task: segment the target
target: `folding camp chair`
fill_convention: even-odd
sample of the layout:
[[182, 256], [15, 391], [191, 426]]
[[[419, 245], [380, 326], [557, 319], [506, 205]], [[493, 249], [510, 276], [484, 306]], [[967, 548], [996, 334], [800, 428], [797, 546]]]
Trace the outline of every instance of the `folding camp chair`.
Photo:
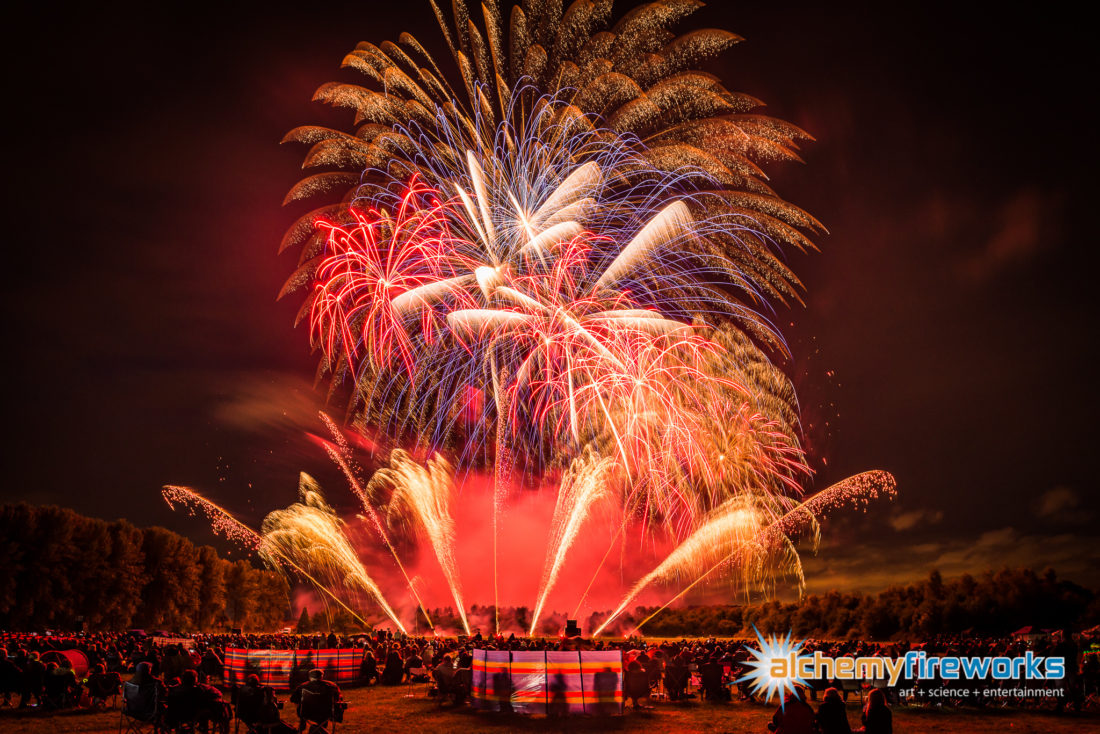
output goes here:
[[148, 731], [160, 733], [160, 704], [158, 691], [155, 685], [140, 686], [130, 682], [125, 682], [122, 687], [122, 704], [120, 712], [119, 734], [143, 734]]
[[[298, 718], [301, 723], [305, 723], [308, 734], [329, 734], [335, 732], [337, 725], [343, 718], [343, 712], [347, 706], [345, 702], [338, 700], [332, 692], [314, 692], [302, 687], [300, 691], [301, 697], [298, 707]], [[331, 722], [331, 728], [327, 727]]]
[[259, 718], [261, 706], [263, 702], [263, 688], [252, 689], [240, 687], [242, 688], [234, 688], [232, 696], [235, 724], [234, 733], [239, 732], [241, 724], [244, 723], [247, 734], [253, 734], [258, 731], [256, 724]]
[[407, 691], [403, 698], [413, 698], [417, 696], [412, 691], [413, 678], [427, 677], [427, 669], [419, 666], [414, 668], [409, 668], [406, 675]]
[[864, 697], [863, 686], [863, 681], [854, 679], [844, 679], [840, 681], [841, 683], [841, 689], [845, 694], [855, 692], [859, 694], [860, 699], [860, 703], [862, 706]]

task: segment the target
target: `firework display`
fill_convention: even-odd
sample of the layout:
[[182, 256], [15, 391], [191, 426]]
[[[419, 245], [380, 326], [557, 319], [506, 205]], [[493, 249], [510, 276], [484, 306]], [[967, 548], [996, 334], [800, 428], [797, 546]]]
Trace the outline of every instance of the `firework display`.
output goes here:
[[[893, 493], [893, 479], [882, 471], [860, 475], [806, 499], [812, 475], [802, 444], [797, 399], [783, 368], [787, 346], [768, 316], [774, 304], [799, 300], [800, 283], [783, 261], [784, 248], [811, 249], [818, 222], [765, 185], [763, 163], [797, 159], [797, 142], [809, 137], [793, 125], [756, 113], [757, 99], [730, 91], [698, 65], [740, 40], [724, 30], [695, 30], [679, 36], [670, 29], [702, 4], [693, 0], [641, 4], [612, 23], [611, 1], [525, 2], [506, 13], [492, 0], [474, 10], [458, 0], [450, 17], [432, 1], [450, 57], [444, 64], [408, 33], [396, 43], [361, 43], [343, 62], [368, 78], [370, 85], [325, 84], [315, 98], [355, 112], [354, 130], [299, 127], [286, 140], [310, 145], [304, 166], [312, 172], [287, 195], [287, 202], [330, 200], [293, 224], [281, 247], [300, 249], [299, 266], [282, 291], [306, 293], [301, 313], [334, 398], [347, 396], [351, 427], [343, 429], [325, 417], [332, 440], [322, 442], [362, 506], [371, 540], [385, 547], [427, 617], [393, 533], [430, 545], [467, 634], [469, 630], [452, 506], [471, 475], [490, 476], [495, 608], [501, 524], [515, 502], [527, 492], [557, 492], [548, 534], [539, 544], [543, 567], [528, 631], [533, 634], [582, 530], [601, 522], [607, 551], [592, 577], [636, 547], [670, 546], [672, 552], [631, 586], [606, 626], [649, 586], [673, 586], [678, 598], [700, 582], [721, 579], [747, 595], [804, 582], [797, 542], [817, 543], [819, 517], [827, 508]], [[257, 535], [185, 489], [165, 488], [165, 499], [200, 507], [222, 531], [254, 548], [273, 565], [306, 574], [328, 594], [375, 606], [401, 628], [401, 621], [313, 482], [303, 474], [300, 503], [271, 513]], [[381, 455], [356, 462], [343, 430], [378, 436]], [[384, 465], [368, 478], [362, 468], [370, 461]]]

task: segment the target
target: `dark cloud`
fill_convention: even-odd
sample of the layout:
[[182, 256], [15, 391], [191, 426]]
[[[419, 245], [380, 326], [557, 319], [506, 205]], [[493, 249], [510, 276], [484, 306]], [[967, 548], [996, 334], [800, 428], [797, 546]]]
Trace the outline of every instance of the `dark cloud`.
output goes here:
[[[1058, 229], [1061, 225], [1060, 202], [1058, 197], [1041, 193], [1033, 189], [1025, 189], [1014, 194], [991, 219], [995, 229], [978, 252], [962, 260], [959, 265], [959, 273], [966, 282], [983, 283], [1008, 268], [1023, 266], [1032, 261], [1046, 247], [1050, 247], [1059, 237]], [[985, 212], [971, 212], [970, 217], [980, 217]]]
[[1100, 548], [1093, 539], [1070, 533], [1052, 534], [1026, 533], [1012, 527], [1004, 527], [972, 535], [945, 537], [913, 543], [883, 544], [876, 539], [857, 544], [829, 544], [816, 556], [804, 555], [808, 593], [824, 593], [833, 588], [874, 592], [887, 586], [910, 583], [925, 577], [935, 568], [948, 577], [969, 573], [973, 575], [1004, 568], [1054, 568], [1061, 576], [1089, 586], [1100, 585]]
[[897, 509], [888, 522], [895, 531], [907, 531], [923, 525], [933, 525], [940, 522], [943, 518], [943, 512], [939, 510], [918, 509], [904, 512]]

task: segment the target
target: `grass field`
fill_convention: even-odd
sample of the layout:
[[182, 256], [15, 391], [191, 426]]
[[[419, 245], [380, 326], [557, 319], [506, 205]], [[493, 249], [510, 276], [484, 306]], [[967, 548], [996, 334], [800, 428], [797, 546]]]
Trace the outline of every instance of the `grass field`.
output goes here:
[[[492, 734], [541, 731], [582, 732], [704, 732], [714, 734], [725, 732], [765, 732], [774, 707], [738, 703], [714, 705], [692, 701], [681, 704], [659, 703], [655, 708], [606, 719], [579, 716], [553, 722], [543, 717], [506, 716], [463, 709], [453, 710], [425, 696], [425, 686], [415, 686], [413, 698], [405, 698], [406, 688], [357, 688], [344, 691], [350, 706], [338, 732], [488, 732]], [[1100, 714], [1074, 715], [1011, 710], [952, 710], [894, 707], [894, 731], [900, 734], [917, 734], [949, 732], [980, 734], [1077, 734], [1100, 731]], [[0, 732], [7, 734], [36, 734], [80, 732], [117, 732], [120, 717], [117, 710], [95, 713], [81, 711], [46, 715], [31, 711], [0, 710]], [[849, 703], [849, 719], [855, 726], [859, 721], [858, 701]], [[292, 725], [297, 720], [289, 703], [283, 716]]]

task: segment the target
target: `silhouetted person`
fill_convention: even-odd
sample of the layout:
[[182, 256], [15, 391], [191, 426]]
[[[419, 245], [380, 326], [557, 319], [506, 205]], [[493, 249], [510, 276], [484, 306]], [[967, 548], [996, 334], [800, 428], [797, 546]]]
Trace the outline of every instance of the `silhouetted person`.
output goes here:
[[252, 724], [258, 721], [260, 708], [263, 702], [264, 687], [260, 685], [258, 676], [250, 673], [246, 678], [245, 684], [234, 692], [236, 715], [239, 720], [246, 724]]
[[630, 662], [624, 675], [623, 683], [624, 701], [631, 701], [634, 709], [639, 709], [639, 699], [649, 699], [649, 676], [637, 658]]
[[686, 696], [686, 689], [690, 674], [688, 659], [683, 653], [673, 658], [666, 667], [665, 676], [666, 686], [670, 701], [678, 701]]
[[463, 704], [468, 698], [472, 689], [472, 669], [468, 667], [464, 668], [460, 667], [455, 670], [451, 685], [451, 692], [455, 706]]
[[499, 710], [502, 712], [513, 713], [513, 708], [511, 703], [512, 685], [511, 676], [506, 672], [498, 672], [493, 674], [492, 681], [493, 696], [499, 703]]
[[768, 730], [778, 734], [814, 734], [814, 713], [810, 705], [801, 700], [792, 692], [787, 692], [782, 706], [775, 711], [772, 722], [768, 724]]
[[443, 659], [440, 663], [432, 672], [432, 677], [435, 682], [441, 697], [445, 697], [451, 688], [455, 671], [450, 655], [444, 655]]
[[262, 690], [262, 698], [254, 728], [266, 734], [293, 734], [295, 729], [281, 720], [280, 706], [273, 689], [265, 686]]
[[472, 668], [473, 662], [473, 657], [469, 650], [464, 647], [460, 652], [458, 657], [457, 666], [459, 669], [464, 668]]
[[862, 714], [863, 727], [858, 731], [864, 734], [892, 734], [892, 713], [887, 705], [884, 690], [876, 688], [870, 692], [867, 702]]
[[401, 683], [404, 673], [403, 663], [401, 659], [400, 655], [396, 649], [390, 649], [386, 659], [381, 681], [383, 685], [396, 685]]
[[548, 703], [547, 712], [548, 716], [555, 717], [562, 717], [567, 715], [569, 710], [567, 695], [568, 686], [563, 673], [557, 672], [549, 686], [550, 699]]
[[79, 689], [74, 673], [70, 667], [61, 667], [57, 663], [51, 662], [45, 666], [44, 689], [46, 707], [52, 709], [60, 709], [70, 707], [74, 702], [74, 695]]
[[227, 725], [230, 718], [230, 714], [219, 690], [211, 686], [199, 683], [196, 670], [188, 669], [182, 672], [179, 684], [169, 688], [167, 697], [168, 705], [168, 718], [183, 722], [196, 721], [204, 731], [208, 728], [208, 722]]
[[717, 657], [712, 657], [700, 666], [700, 674], [703, 690], [706, 698], [713, 702], [730, 700], [730, 693], [724, 684], [724, 670]]
[[207, 682], [211, 677], [215, 678], [222, 679], [224, 675], [224, 665], [223, 661], [218, 655], [213, 648], [208, 648], [202, 655], [199, 669], [202, 675], [202, 681]]
[[[620, 706], [617, 695], [619, 676], [609, 667], [608, 667], [594, 675], [593, 685], [597, 700], [596, 713], [602, 715], [614, 715], [620, 713]], [[644, 694], [648, 696], [648, 683]], [[635, 699], [633, 707], [637, 708], [637, 699]], [[645, 676], [644, 670], [640, 670], [641, 675]]]
[[15, 662], [9, 658], [7, 649], [0, 647], [0, 701], [5, 705], [9, 705], [12, 694], [21, 693], [21, 687], [23, 671]]
[[123, 714], [132, 718], [149, 723], [158, 723], [165, 706], [166, 696], [166, 689], [162, 681], [151, 674], [151, 665], [147, 662], [140, 662], [136, 667], [135, 673], [130, 680], [123, 684]]
[[340, 687], [330, 681], [324, 680], [323, 673], [320, 669], [313, 669], [308, 674], [309, 680], [295, 689], [291, 696], [291, 702], [297, 705], [299, 721], [299, 731], [304, 731], [310, 722], [323, 726], [333, 718], [336, 706], [341, 697]]
[[37, 704], [43, 703], [43, 693], [45, 682], [46, 667], [41, 661], [38, 652], [30, 652], [27, 661], [23, 667], [22, 686], [20, 708], [25, 708], [31, 696], [35, 698]]
[[365, 649], [361, 660], [359, 673], [361, 681], [365, 684], [370, 685], [379, 682], [379, 676], [377, 660], [369, 649]]
[[117, 695], [121, 688], [121, 678], [117, 672], [107, 672], [103, 663], [97, 663], [93, 668], [86, 685], [93, 706], [101, 706], [105, 704], [107, 699]]
[[821, 734], [851, 734], [851, 728], [848, 720], [844, 703], [837, 688], [830, 687], [825, 691], [822, 702], [819, 707], [815, 720], [817, 726]]

